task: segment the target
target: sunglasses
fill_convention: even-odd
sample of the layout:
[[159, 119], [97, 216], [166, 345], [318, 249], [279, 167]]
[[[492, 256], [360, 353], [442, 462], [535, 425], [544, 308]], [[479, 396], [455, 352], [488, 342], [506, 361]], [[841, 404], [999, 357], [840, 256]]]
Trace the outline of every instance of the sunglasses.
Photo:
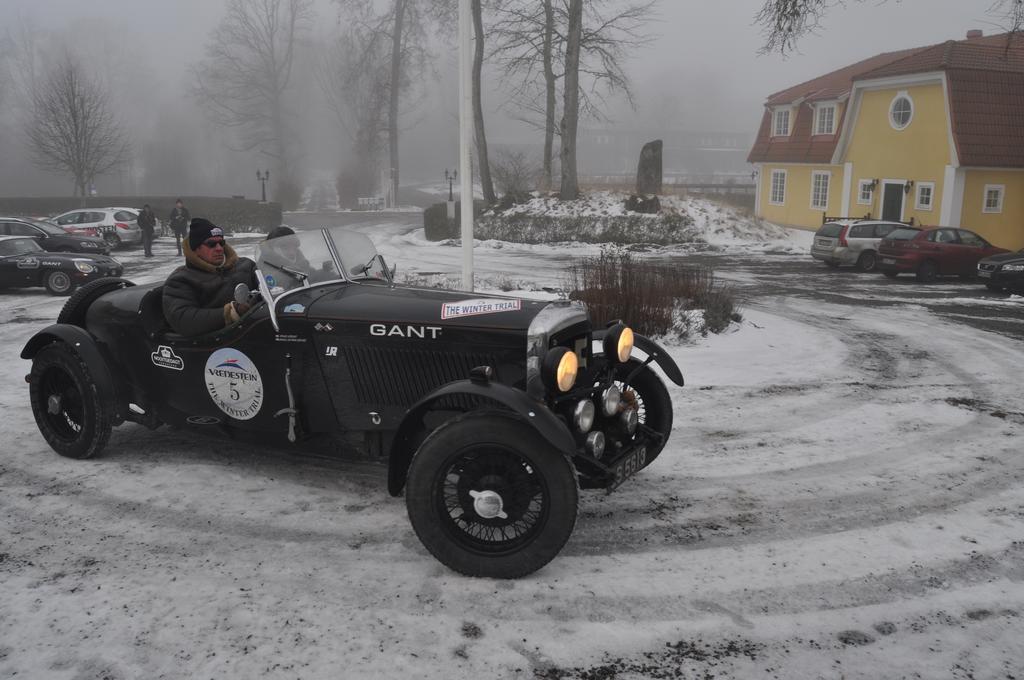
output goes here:
[[202, 246], [203, 245], [209, 248], [214, 248], [218, 246], [223, 246], [225, 243], [224, 239], [208, 239], [203, 242]]

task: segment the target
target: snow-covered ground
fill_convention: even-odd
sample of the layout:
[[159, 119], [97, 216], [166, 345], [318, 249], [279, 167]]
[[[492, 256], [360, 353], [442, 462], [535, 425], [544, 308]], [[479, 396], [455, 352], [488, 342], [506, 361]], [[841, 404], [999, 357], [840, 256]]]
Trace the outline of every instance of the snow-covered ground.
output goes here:
[[[787, 678], [1021, 678], [1024, 661], [1024, 469], [1024, 394], [1019, 386], [1024, 350], [1018, 341], [938, 319], [922, 304], [855, 308], [782, 296], [744, 305], [744, 321], [723, 334], [668, 348], [688, 379], [683, 389], [669, 384], [676, 411], [672, 440], [655, 463], [614, 493], [584, 492], [575, 534], [559, 557], [529, 578], [511, 582], [464, 578], [442, 567], [420, 546], [408, 524], [403, 501], [386, 495], [384, 470], [371, 464], [327, 461], [128, 425], [116, 429], [102, 457], [88, 461], [63, 460], [47, 447], [33, 423], [19, 350], [34, 332], [54, 319], [63, 302], [38, 291], [4, 294], [0, 318], [0, 405], [5, 416], [0, 464], [0, 677], [37, 678]], [[592, 246], [529, 247], [482, 241], [474, 254], [481, 289], [513, 285], [537, 296], [560, 286], [567, 259], [599, 251]], [[443, 277], [459, 270], [461, 251], [382, 224], [361, 225], [402, 273]], [[707, 230], [723, 247], [762, 252], [765, 259], [805, 256], [811, 235], [764, 229], [708, 210]], [[177, 263], [167, 242], [158, 242], [155, 266], [127, 254], [130, 277], [139, 282], [162, 279]]]

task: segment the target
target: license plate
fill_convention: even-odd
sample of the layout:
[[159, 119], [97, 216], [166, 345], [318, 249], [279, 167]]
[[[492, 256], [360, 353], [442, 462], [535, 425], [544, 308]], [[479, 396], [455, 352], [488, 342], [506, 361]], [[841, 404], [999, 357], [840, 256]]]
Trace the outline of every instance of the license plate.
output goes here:
[[615, 479], [611, 489], [616, 488], [627, 479], [643, 468], [646, 463], [646, 446], [641, 446], [627, 456], [614, 467]]
[[988, 271], [980, 270], [978, 272], [978, 276], [982, 278], [991, 278], [992, 272]]
[[882, 261], [883, 264], [895, 264], [895, 260], [891, 258], [883, 258]]

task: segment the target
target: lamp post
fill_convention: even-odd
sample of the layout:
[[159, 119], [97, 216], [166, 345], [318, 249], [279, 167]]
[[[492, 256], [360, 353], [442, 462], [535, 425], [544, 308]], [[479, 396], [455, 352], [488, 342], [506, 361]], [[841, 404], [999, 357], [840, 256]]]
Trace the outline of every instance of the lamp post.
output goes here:
[[445, 178], [449, 185], [449, 196], [448, 200], [449, 202], [453, 201], [453, 183], [457, 178], [458, 174], [457, 170], [450, 171], [447, 169], [445, 169]]
[[266, 183], [269, 179], [269, 169], [261, 173], [261, 170], [257, 170], [257, 178], [261, 183], [261, 188], [262, 202], [266, 203]]
[[455, 205], [453, 195], [453, 184], [458, 174], [458, 172], [454, 170], [450, 171], [445, 168], [445, 178], [449, 184], [449, 197], [447, 203], [447, 216], [450, 220], [455, 218]]

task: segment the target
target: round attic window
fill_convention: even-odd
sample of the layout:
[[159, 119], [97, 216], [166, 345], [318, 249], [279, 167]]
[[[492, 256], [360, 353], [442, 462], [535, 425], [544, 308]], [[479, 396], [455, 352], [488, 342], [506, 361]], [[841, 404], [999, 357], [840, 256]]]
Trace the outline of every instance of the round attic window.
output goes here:
[[892, 127], [898, 130], [902, 130], [908, 126], [913, 116], [913, 104], [909, 96], [904, 93], [899, 93], [893, 100], [890, 106], [889, 116]]

